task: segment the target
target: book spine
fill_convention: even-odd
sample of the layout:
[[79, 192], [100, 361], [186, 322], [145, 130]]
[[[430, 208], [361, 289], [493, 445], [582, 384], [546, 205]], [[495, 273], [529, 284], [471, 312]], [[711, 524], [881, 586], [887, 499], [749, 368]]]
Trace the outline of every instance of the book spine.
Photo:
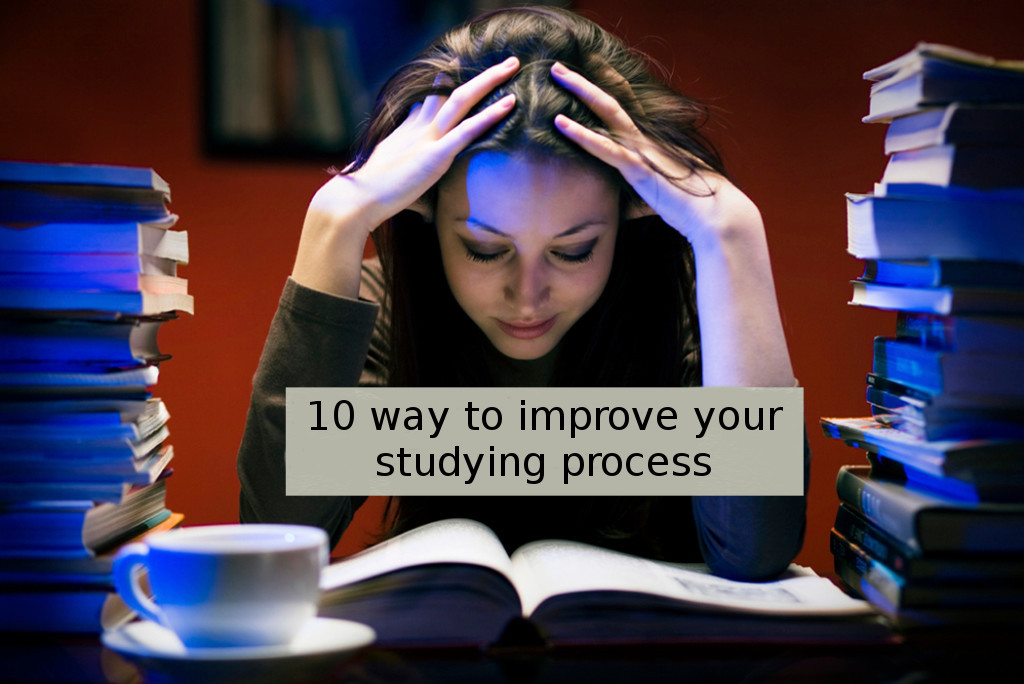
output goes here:
[[902, 606], [901, 595], [902, 584], [896, 576], [877, 568], [876, 565], [861, 561], [855, 557], [851, 559], [843, 556], [833, 555], [835, 571], [842, 581], [872, 603], [887, 613], [892, 613], [899, 610]]
[[916, 386], [926, 391], [938, 393], [943, 391], [943, 369], [940, 355], [924, 347], [908, 342], [901, 342], [885, 337], [876, 337], [874, 341], [874, 352], [872, 372], [903, 383]]
[[930, 392], [898, 382], [875, 373], [869, 373], [866, 380], [869, 386], [898, 395], [905, 396], [909, 398], [929, 404], [933, 403], [934, 399], [934, 393]]
[[944, 349], [955, 349], [957, 345], [957, 329], [951, 317], [932, 314], [906, 312], [900, 311], [897, 316], [896, 337], [903, 339], [912, 340], [923, 345]]
[[837, 474], [836, 487], [839, 498], [853, 510], [897, 539], [914, 554], [919, 554], [922, 550], [917, 537], [917, 510], [904, 501], [872, 485], [870, 479], [858, 477], [847, 467], [841, 467]]
[[902, 545], [899, 541], [877, 528], [864, 518], [858, 515], [845, 504], [840, 504], [835, 518], [834, 532], [856, 544], [898, 573], [905, 574], [910, 566], [911, 559], [914, 555], [912, 550]]

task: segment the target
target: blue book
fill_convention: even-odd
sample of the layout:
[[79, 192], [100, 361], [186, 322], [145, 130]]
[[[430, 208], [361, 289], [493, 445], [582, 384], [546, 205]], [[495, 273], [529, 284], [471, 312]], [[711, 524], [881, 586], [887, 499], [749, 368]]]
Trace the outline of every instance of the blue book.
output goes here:
[[1024, 289], [1024, 263], [998, 261], [931, 259], [901, 260], [889, 260], [867, 259], [861, 281], [912, 287], [922, 287], [965, 286], [995, 288], [1015, 288]]
[[151, 168], [93, 164], [50, 163], [0, 160], [0, 183], [70, 184], [104, 186], [129, 187], [155, 190], [166, 194], [169, 200], [170, 190], [169, 184]]
[[157, 335], [166, 318], [139, 319], [129, 318], [112, 321], [74, 320], [41, 318], [0, 319], [0, 369], [7, 371], [69, 368], [124, 368], [158, 362], [170, 358], [159, 350]]
[[189, 258], [187, 232], [171, 230], [176, 221], [176, 216], [156, 221], [125, 221], [95, 224], [70, 221], [41, 222], [26, 226], [12, 227], [0, 224], [0, 252], [8, 252], [7, 259], [17, 259], [20, 253], [70, 254], [93, 253], [143, 254], [169, 259], [181, 263], [187, 263]]
[[937, 477], [953, 477], [970, 481], [974, 472], [984, 469], [998, 477], [1002, 471], [1007, 476], [1021, 478], [1020, 454], [1024, 448], [1024, 439], [932, 440], [923, 440], [870, 417], [856, 418], [821, 418], [823, 432], [830, 437], [842, 440], [850, 445], [887, 458]]
[[151, 169], [118, 166], [77, 164], [52, 164], [14, 161], [0, 161], [0, 222], [33, 222], [72, 221], [100, 223], [133, 220], [139, 221], [165, 219], [170, 215], [166, 205], [170, 200], [169, 185]]
[[880, 336], [874, 339], [874, 348], [872, 372], [902, 384], [912, 386], [932, 394], [947, 394], [1024, 397], [1024, 354], [1012, 354], [964, 353], [928, 347], [903, 339]]
[[125, 605], [112, 587], [100, 587], [85, 584], [81, 585], [60, 585], [56, 587], [11, 585], [0, 589], [0, 632], [90, 633], [95, 634], [121, 626], [135, 617], [135, 613]]
[[848, 253], [860, 259], [974, 259], [998, 261], [1024, 262], [1024, 232], [1019, 229], [1024, 223], [1024, 201], [1017, 197], [1010, 198], [978, 194], [967, 197], [944, 193], [929, 197], [895, 196], [889, 189], [887, 195], [847, 193]]

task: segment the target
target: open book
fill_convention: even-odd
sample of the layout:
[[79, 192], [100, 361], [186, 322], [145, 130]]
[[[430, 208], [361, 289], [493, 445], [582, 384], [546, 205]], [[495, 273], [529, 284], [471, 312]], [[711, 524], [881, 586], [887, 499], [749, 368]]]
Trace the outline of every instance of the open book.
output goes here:
[[510, 633], [531, 634], [551, 645], [693, 641], [800, 641], [835, 642], [887, 640], [892, 635], [868, 603], [849, 597], [829, 580], [794, 564], [780, 580], [764, 583], [736, 582], [712, 576], [703, 565], [688, 566], [653, 561], [576, 542], [545, 539], [522, 546], [509, 557], [495, 534], [488, 527], [470, 520], [454, 519], [436, 522], [408, 532], [327, 567], [321, 577], [321, 615], [361, 621], [377, 630], [379, 644], [391, 646], [484, 646], [511, 641]]

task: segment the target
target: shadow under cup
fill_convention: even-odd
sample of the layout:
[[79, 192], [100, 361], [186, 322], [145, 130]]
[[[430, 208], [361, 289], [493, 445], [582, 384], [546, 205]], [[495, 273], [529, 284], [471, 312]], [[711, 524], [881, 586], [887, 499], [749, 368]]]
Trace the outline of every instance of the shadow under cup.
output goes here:
[[[114, 559], [114, 580], [118, 591], [127, 604], [145, 618], [158, 622], [176, 633], [186, 647], [261, 646], [288, 644], [306, 622], [315, 616], [319, 598], [319, 577], [328, 557], [328, 537], [323, 530], [305, 525], [213, 525], [184, 528], [153, 536], [144, 543], [126, 544]], [[141, 568], [147, 569], [152, 601], [140, 585]]]

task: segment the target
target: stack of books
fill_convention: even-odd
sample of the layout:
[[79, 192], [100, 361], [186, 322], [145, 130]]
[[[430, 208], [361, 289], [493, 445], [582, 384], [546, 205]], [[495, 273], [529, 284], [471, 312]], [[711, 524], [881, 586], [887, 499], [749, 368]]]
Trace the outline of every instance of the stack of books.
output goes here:
[[887, 122], [885, 174], [871, 195], [848, 195], [848, 252], [866, 262], [862, 277], [854, 281], [852, 304], [898, 311], [895, 332], [874, 339], [873, 366], [867, 377], [868, 417], [821, 419], [826, 434], [868, 452], [867, 464], [842, 467], [836, 480], [840, 504], [830, 541], [837, 573], [845, 584], [905, 626], [1017, 622], [1024, 607], [1024, 62], [1001, 61], [948, 46], [923, 43], [904, 56], [865, 73], [872, 84], [868, 122]]
[[96, 632], [132, 617], [112, 589], [112, 554], [127, 541], [180, 524], [182, 517], [166, 507], [166, 490], [173, 450], [168, 441], [168, 409], [152, 392], [160, 362], [168, 358], [157, 346], [157, 330], [180, 311], [193, 313], [193, 300], [176, 268], [188, 260], [187, 233], [172, 229], [177, 219], [168, 209], [169, 185], [150, 169], [122, 167], [0, 161], [0, 630]]

